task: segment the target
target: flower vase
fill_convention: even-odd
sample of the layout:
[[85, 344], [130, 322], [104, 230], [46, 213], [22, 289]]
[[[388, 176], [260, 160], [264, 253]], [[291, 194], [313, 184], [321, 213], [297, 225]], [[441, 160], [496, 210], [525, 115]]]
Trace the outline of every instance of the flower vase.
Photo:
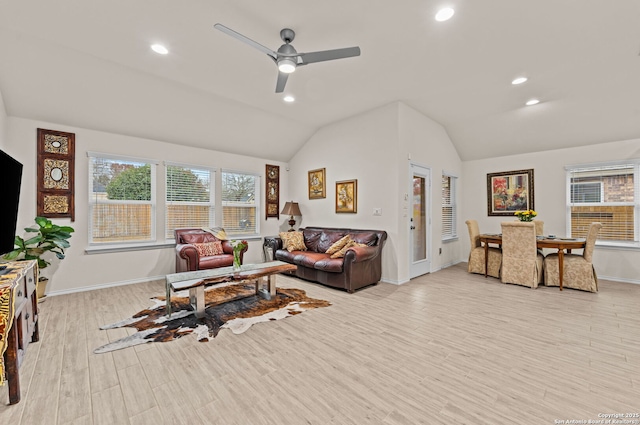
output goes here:
[[233, 270], [236, 271], [240, 271], [242, 267], [241, 258], [240, 256], [241, 252], [240, 250], [234, 250], [233, 255]]

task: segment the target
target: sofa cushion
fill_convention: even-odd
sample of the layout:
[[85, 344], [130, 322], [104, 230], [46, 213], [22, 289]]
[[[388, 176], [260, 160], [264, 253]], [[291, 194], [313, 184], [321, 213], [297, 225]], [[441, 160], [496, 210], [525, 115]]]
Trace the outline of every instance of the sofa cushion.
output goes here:
[[203, 228], [203, 230], [210, 233], [216, 237], [218, 239], [222, 241], [227, 240], [228, 240], [228, 237], [224, 228], [220, 227], [214, 227], [210, 228]]
[[344, 246], [344, 247], [330, 256], [330, 258], [334, 259], [339, 258], [343, 258], [346, 252], [349, 248], [356, 247], [364, 247], [368, 245], [364, 244], [363, 244], [355, 242], [351, 240]]
[[281, 232], [279, 235], [283, 242], [283, 249], [287, 249], [289, 252], [296, 251], [307, 251], [307, 248], [304, 242], [303, 232], [297, 232]]
[[345, 246], [353, 242], [348, 234], [337, 241], [328, 248], [325, 252], [327, 254], [331, 255], [339, 251]]
[[328, 272], [341, 273], [343, 270], [344, 259], [340, 258], [336, 259], [332, 259], [328, 256], [315, 262], [314, 269], [323, 271]]
[[194, 233], [183, 233], [181, 237], [182, 243], [189, 244], [200, 243], [213, 242], [218, 239], [210, 233], [201, 231]]
[[322, 253], [317, 253], [308, 251], [303, 253], [299, 252], [294, 256], [293, 263], [297, 265], [313, 269], [315, 264], [319, 261], [323, 260], [328, 259], [329, 255]]
[[339, 231], [325, 230], [322, 234], [319, 241], [318, 240], [317, 252], [325, 253], [334, 243], [345, 236], [347, 232], [343, 231]]
[[370, 232], [364, 232], [360, 233], [351, 233], [350, 235], [352, 240], [358, 243], [364, 244], [368, 246], [373, 246], [377, 244], [378, 237], [376, 233]]
[[211, 256], [216, 255], [223, 254], [222, 244], [221, 241], [213, 241], [215, 242], [195, 243], [193, 245], [198, 253], [200, 257], [207, 256]]
[[304, 242], [306, 246], [309, 251], [322, 252], [318, 250], [318, 244], [323, 232], [320, 230], [310, 230], [304, 229], [303, 233], [304, 235]]

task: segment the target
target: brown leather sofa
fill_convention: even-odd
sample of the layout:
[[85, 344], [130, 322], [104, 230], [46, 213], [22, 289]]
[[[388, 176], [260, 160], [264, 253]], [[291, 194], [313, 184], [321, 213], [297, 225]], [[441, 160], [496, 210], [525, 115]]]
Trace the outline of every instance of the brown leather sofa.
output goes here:
[[[386, 231], [314, 227], [300, 228], [303, 233], [304, 241], [307, 251], [289, 251], [283, 248], [282, 238], [272, 237], [265, 238], [265, 247], [271, 248], [275, 259], [297, 265], [297, 270], [290, 273], [297, 277], [334, 287], [344, 289], [349, 293], [366, 286], [378, 283], [381, 277], [381, 259], [382, 249], [387, 237]], [[343, 258], [332, 259], [325, 251], [337, 241], [346, 235], [350, 235], [352, 240], [367, 246], [357, 246], [347, 249]]]
[[[201, 270], [229, 266], [233, 265], [233, 248], [229, 240], [222, 241], [223, 254], [208, 256], [200, 256], [193, 243], [202, 243], [213, 242], [218, 239], [212, 234], [199, 228], [182, 228], [174, 230], [176, 245], [176, 265], [175, 267], [176, 273], [181, 272]], [[241, 252], [240, 257], [242, 262], [244, 253], [248, 250], [248, 245], [246, 241], [241, 241], [245, 243], [245, 248]]]

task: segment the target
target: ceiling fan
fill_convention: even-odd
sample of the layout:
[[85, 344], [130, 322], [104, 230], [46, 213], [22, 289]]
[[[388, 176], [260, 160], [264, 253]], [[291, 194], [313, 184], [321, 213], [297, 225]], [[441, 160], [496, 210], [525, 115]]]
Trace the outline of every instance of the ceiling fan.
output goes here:
[[295, 71], [297, 67], [312, 63], [352, 57], [360, 55], [360, 47], [353, 47], [305, 53], [298, 53], [294, 47], [290, 44], [295, 37], [295, 32], [288, 28], [280, 30], [280, 36], [284, 43], [276, 52], [217, 22], [213, 27], [251, 46], [264, 53], [274, 61], [278, 67], [278, 74], [275, 93], [279, 93], [283, 92], [289, 74]]

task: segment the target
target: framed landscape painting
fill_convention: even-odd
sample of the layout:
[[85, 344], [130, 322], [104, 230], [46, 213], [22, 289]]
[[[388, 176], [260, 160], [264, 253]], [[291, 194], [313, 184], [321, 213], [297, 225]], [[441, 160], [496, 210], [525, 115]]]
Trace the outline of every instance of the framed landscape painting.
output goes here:
[[515, 211], [528, 210], [534, 210], [534, 169], [522, 170], [493, 173], [487, 173], [487, 203], [489, 216], [513, 216]]
[[352, 180], [340, 181], [336, 181], [336, 194], [335, 209], [336, 213], [357, 213], [357, 179]]

